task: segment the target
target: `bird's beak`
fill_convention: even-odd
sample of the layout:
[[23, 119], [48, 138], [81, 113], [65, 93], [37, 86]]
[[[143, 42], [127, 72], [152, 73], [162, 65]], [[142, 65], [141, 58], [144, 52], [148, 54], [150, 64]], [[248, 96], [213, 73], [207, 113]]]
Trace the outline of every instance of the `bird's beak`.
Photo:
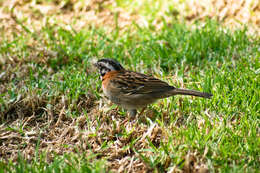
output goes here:
[[98, 67], [98, 63], [97, 62], [93, 64], [97, 69]]

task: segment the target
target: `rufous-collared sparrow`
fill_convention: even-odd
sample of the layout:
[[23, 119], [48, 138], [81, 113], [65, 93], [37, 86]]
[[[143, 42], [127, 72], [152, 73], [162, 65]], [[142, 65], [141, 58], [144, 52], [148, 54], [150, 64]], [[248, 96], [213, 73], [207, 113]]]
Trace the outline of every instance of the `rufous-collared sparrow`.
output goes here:
[[120, 63], [113, 59], [100, 59], [95, 65], [99, 70], [102, 80], [102, 88], [105, 95], [110, 100], [114, 103], [120, 106], [129, 111], [131, 116], [134, 117], [136, 114], [138, 108], [143, 108], [159, 99], [160, 99], [176, 95], [188, 95], [201, 97], [206, 98], [211, 98], [212, 94], [208, 93], [191, 90], [175, 88], [175, 87], [169, 85], [165, 82], [150, 76], [136, 72], [130, 71], [123, 68]]

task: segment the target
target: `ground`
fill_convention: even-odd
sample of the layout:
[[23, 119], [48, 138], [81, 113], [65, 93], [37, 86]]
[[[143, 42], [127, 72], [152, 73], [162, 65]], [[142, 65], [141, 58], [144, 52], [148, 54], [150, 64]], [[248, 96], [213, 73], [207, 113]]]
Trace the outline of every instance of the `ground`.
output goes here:
[[[0, 170], [4, 172], [26, 171], [51, 172], [61, 170], [65, 172], [151, 172], [258, 172], [260, 165], [259, 150], [260, 146], [259, 109], [259, 97], [260, 41], [259, 37], [260, 19], [260, 8], [259, 1], [244, 1], [234, 2], [221, 0], [211, 1], [109, 1], [75, 1], [71, 0], [57, 1], [40, 0], [36, 1], [17, 1], [0, 1], [0, 113], [1, 117], [0, 134]], [[101, 83], [93, 62], [102, 57], [113, 57], [128, 69], [152, 75], [178, 87], [194, 89], [212, 93], [214, 97], [210, 100], [185, 96], [163, 99], [151, 105], [134, 121], [125, 121], [128, 115], [125, 111], [109, 102], [102, 94]]]

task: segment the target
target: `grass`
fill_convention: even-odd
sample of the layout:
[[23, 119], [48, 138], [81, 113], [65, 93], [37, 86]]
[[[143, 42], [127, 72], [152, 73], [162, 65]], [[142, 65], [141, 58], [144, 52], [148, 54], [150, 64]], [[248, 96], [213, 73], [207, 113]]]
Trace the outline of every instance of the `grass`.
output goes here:
[[[217, 22], [209, 21], [203, 26], [198, 25], [193, 29], [181, 22], [174, 22], [170, 25], [166, 24], [158, 31], [132, 24], [133, 30], [120, 31], [119, 28], [109, 33], [102, 28], [91, 27], [77, 31], [52, 24], [48, 24], [37, 33], [23, 32], [19, 35], [13, 32], [13, 39], [4, 38], [0, 44], [0, 76], [1, 95], [0, 99], [1, 111], [2, 132], [17, 132], [24, 143], [15, 143], [18, 147], [18, 153], [10, 148], [10, 152], [5, 155], [1, 155], [0, 172], [106, 172], [115, 168], [122, 169], [120, 164], [116, 160], [121, 160], [128, 157], [125, 168], [132, 163], [142, 163], [142, 168], [137, 167], [132, 169], [158, 172], [176, 170], [191, 171], [206, 169], [212, 172], [257, 172], [259, 168], [260, 140], [259, 135], [260, 113], [259, 96], [260, 86], [259, 82], [260, 56], [259, 50], [260, 40], [258, 36], [247, 35], [247, 28], [234, 31], [223, 29]], [[116, 124], [126, 117], [126, 113], [122, 110], [116, 111], [113, 105], [107, 105], [102, 96], [101, 83], [97, 72], [91, 63], [102, 57], [111, 57], [116, 59], [129, 69], [153, 75], [177, 87], [181, 87], [213, 93], [213, 98], [209, 100], [180, 96], [164, 99], [148, 107], [143, 119], [133, 125], [121, 126]], [[76, 122], [74, 130], [78, 130], [83, 134], [87, 134], [86, 138], [79, 138], [82, 143], [64, 142], [58, 145], [65, 150], [72, 148], [73, 153], [61, 152], [54, 150], [48, 152], [46, 148], [39, 145], [51, 131], [52, 125], [58, 122], [61, 114], [66, 117], [60, 117], [64, 124]], [[37, 132], [37, 140], [29, 142], [23, 139], [35, 126], [40, 127]], [[119, 139], [124, 145], [120, 147], [122, 155], [110, 156], [118, 151], [114, 148]], [[31, 144], [33, 149], [31, 155], [23, 152]], [[35, 121], [24, 124], [29, 116], [37, 117]], [[9, 140], [1, 136], [0, 143], [2, 147]], [[7, 159], [8, 154], [12, 156], [17, 155], [12, 159]], [[101, 107], [105, 105], [110, 108], [107, 110]], [[65, 127], [61, 125], [63, 131], [67, 131]], [[79, 121], [82, 116], [83, 122]]]
[[45, 161], [45, 156], [43, 153], [40, 157], [36, 158], [35, 159], [32, 163], [28, 164], [29, 163], [20, 156], [19, 156], [16, 164], [9, 162], [6, 166], [6, 164], [1, 163], [1, 172], [7, 171], [8, 172], [105, 172], [104, 164], [103, 162], [99, 160], [92, 162], [88, 161], [92, 158], [83, 157], [82, 155], [64, 154], [63, 156], [59, 156], [55, 157], [53, 161], [49, 164]]

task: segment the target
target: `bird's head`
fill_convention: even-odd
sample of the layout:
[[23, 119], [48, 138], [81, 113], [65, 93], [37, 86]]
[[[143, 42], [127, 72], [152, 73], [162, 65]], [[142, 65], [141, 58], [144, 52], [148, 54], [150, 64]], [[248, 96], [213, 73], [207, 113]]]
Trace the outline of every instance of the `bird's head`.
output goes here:
[[101, 59], [96, 62], [98, 63], [95, 63], [95, 65], [99, 70], [100, 74], [102, 77], [107, 73], [111, 71], [119, 71], [124, 70], [124, 69], [119, 62], [114, 59], [110, 59], [106, 58], [107, 59]]

